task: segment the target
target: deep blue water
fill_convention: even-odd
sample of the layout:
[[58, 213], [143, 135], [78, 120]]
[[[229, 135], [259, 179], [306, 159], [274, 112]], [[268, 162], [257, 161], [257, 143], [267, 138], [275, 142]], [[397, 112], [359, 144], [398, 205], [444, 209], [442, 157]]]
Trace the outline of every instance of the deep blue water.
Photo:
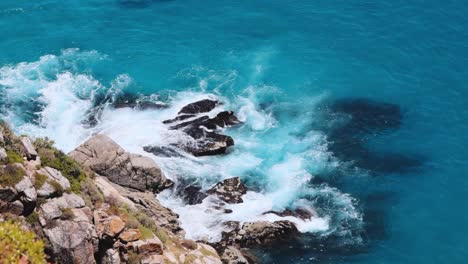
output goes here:
[[[306, 238], [298, 245], [284, 245], [272, 256], [263, 255], [266, 263], [456, 263], [466, 263], [468, 259], [468, 213], [465, 200], [468, 194], [467, 172], [468, 140], [468, 6], [462, 0], [432, 1], [256, 1], [105, 0], [31, 1], [3, 0], [0, 5], [0, 104], [3, 118], [9, 120], [17, 131], [50, 136], [65, 150], [70, 150], [86, 133], [72, 136], [66, 131], [79, 125], [71, 117], [91, 106], [69, 98], [63, 90], [70, 91], [80, 99], [90, 99], [93, 89], [106, 92], [113, 87], [136, 93], [157, 94], [171, 98], [180, 91], [190, 91], [197, 94], [212, 93], [225, 98], [236, 111], [244, 110], [250, 127], [228, 132], [241, 142], [233, 156], [241, 158], [245, 152], [263, 161], [257, 168], [235, 168], [225, 174], [239, 174], [253, 185], [265, 185], [265, 193], [298, 196], [298, 188], [286, 189], [284, 194], [275, 192], [284, 181], [269, 177], [269, 168], [282, 164], [281, 174], [296, 173], [295, 157], [300, 155], [302, 164], [298, 167], [314, 175], [313, 184], [331, 186], [355, 198], [356, 211], [362, 214], [362, 226], [350, 223], [348, 228], [356, 231], [348, 242], [333, 238], [334, 234], [318, 239]], [[103, 129], [129, 147], [130, 141], [104, 124]], [[292, 201], [283, 197], [272, 200], [287, 207]], [[250, 112], [246, 104], [238, 102], [246, 99], [252, 102], [256, 111]], [[342, 228], [347, 229], [336, 213], [330, 213]], [[76, 107], [76, 111], [60, 117], [65, 110]], [[312, 156], [304, 155], [304, 149], [315, 152]], [[40, 95], [47, 99], [39, 103], [35, 101]], [[261, 146], [241, 143], [251, 140]], [[323, 204], [324, 211], [335, 208]], [[45, 87], [48, 93], [37, 92]], [[351, 115], [355, 122], [345, 119]], [[231, 166], [237, 166], [233, 157]], [[320, 199], [314, 204], [320, 208]]]

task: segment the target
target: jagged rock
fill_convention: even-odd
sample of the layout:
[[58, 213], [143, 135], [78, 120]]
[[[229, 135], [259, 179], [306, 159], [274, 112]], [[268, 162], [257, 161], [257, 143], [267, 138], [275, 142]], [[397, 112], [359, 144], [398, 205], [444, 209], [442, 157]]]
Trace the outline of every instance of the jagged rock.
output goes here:
[[111, 248], [107, 250], [103, 259], [102, 258], [102, 263], [105, 264], [120, 264], [121, 262], [119, 251]]
[[121, 233], [119, 237], [122, 241], [128, 243], [128, 242], [132, 242], [140, 239], [141, 235], [140, 230], [138, 229], [128, 229]]
[[156, 237], [155, 237], [148, 239], [144, 240], [140, 240], [128, 243], [127, 249], [132, 250], [140, 255], [159, 255], [163, 254], [163, 250], [164, 246], [162, 242]]
[[37, 193], [29, 177], [30, 176], [25, 176], [20, 182], [15, 185], [15, 188], [19, 195], [19, 201], [23, 204], [24, 208], [23, 212], [24, 214], [28, 214], [34, 210], [36, 203], [37, 197]]
[[70, 194], [64, 193], [61, 197], [50, 199], [44, 204], [40, 206], [39, 214], [39, 218], [41, 223], [41, 225], [45, 226], [49, 220], [59, 218], [62, 214], [62, 210], [68, 208], [81, 208], [85, 206], [85, 202], [84, 202], [83, 198], [75, 194]]
[[28, 137], [21, 137], [20, 140], [23, 146], [26, 156], [28, 160], [35, 160], [38, 155], [37, 151], [35, 150], [34, 146], [31, 141]]
[[79, 163], [90, 168], [97, 173], [106, 177], [113, 182], [122, 186], [133, 188], [139, 190], [149, 190], [157, 192], [165, 189], [171, 187], [173, 183], [164, 176], [161, 170], [155, 162], [150, 158], [139, 155], [126, 152], [120, 146], [107, 136], [99, 134], [90, 139], [69, 154], [69, 155]]
[[8, 186], [2, 187], [4, 186], [0, 186], [0, 201], [11, 202], [16, 199], [18, 193], [14, 187]]
[[182, 108], [179, 112], [178, 114], [195, 114], [209, 112], [214, 109], [218, 104], [219, 106], [219, 101], [212, 100], [208, 99], [204, 99], [187, 105]]
[[214, 194], [222, 200], [227, 203], [243, 203], [242, 195], [246, 194], [247, 190], [246, 186], [242, 183], [239, 177], [227, 179], [217, 184], [206, 192], [209, 194]]
[[195, 114], [181, 114], [183, 115], [178, 115], [177, 117], [172, 119], [166, 120], [163, 121], [163, 124], [169, 124], [181, 121], [186, 120], [190, 118], [192, 118], [196, 116]]
[[228, 246], [224, 251], [221, 257], [222, 262], [225, 264], [249, 264], [249, 261], [245, 258], [240, 250], [232, 246]]
[[133, 209], [137, 209], [142, 211], [153, 219], [157, 226], [163, 227], [178, 235], [183, 236], [184, 232], [180, 226], [178, 219], [178, 215], [160, 204], [158, 200], [154, 198], [154, 193], [131, 191], [120, 186], [109, 182], [109, 181], [102, 177], [97, 176], [95, 180], [96, 183], [103, 193], [105, 198], [111, 198], [117, 200], [117, 201], [126, 205]]
[[110, 237], [115, 237], [121, 233], [125, 227], [125, 223], [117, 216], [112, 216], [106, 223], [104, 227], [104, 234], [105, 234]]
[[0, 148], [0, 161], [3, 161], [7, 159], [8, 157], [6, 150], [4, 148]]
[[[46, 181], [37, 191], [38, 195], [41, 197], [49, 197], [53, 195], [54, 194], [62, 192], [65, 190], [69, 189], [71, 185], [70, 184], [69, 180], [64, 177], [61, 172], [55, 169], [48, 167], [44, 167], [37, 171], [37, 173], [47, 176], [47, 180]], [[55, 185], [55, 184], [55, 183], [59, 185]]]
[[184, 188], [181, 194], [182, 194], [183, 199], [187, 204], [192, 205], [198, 204], [202, 202], [208, 195], [203, 192], [201, 192], [201, 187], [191, 185]]
[[18, 200], [11, 202], [0, 201], [0, 213], [9, 213], [15, 215], [20, 215], [23, 213], [24, 209], [24, 207], [22, 203]]
[[273, 211], [269, 211], [264, 213], [264, 214], [268, 214], [270, 213], [275, 214], [282, 217], [292, 216], [303, 220], [309, 220], [314, 216], [314, 212], [308, 209], [304, 208], [297, 208], [293, 210], [289, 209], [287, 209], [281, 212]]
[[51, 228], [44, 228], [43, 230], [51, 245], [55, 256], [58, 263], [66, 263], [89, 264], [96, 263], [94, 257], [94, 247], [93, 243], [94, 237], [94, 228], [92, 224], [82, 221], [78, 222], [71, 220], [56, 220]]
[[277, 241], [282, 240], [296, 236], [299, 233], [296, 227], [292, 222], [288, 221], [280, 221], [272, 222], [261, 221], [255, 222], [244, 223], [241, 228], [238, 232], [236, 238], [236, 242], [243, 247], [247, 247], [261, 245], [267, 245]]

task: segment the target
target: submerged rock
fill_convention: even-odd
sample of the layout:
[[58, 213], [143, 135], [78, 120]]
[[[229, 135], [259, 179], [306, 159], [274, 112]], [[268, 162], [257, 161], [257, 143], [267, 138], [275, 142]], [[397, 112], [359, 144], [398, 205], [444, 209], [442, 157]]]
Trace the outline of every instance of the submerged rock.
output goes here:
[[218, 183], [207, 192], [209, 194], [213, 194], [222, 200], [227, 203], [243, 203], [241, 196], [247, 193], [247, 189], [245, 185], [241, 181], [239, 177], [234, 178], [226, 179], [219, 183]]
[[205, 99], [187, 105], [182, 108], [179, 112], [178, 114], [195, 114], [209, 112], [214, 109], [214, 108], [220, 104], [219, 101], [207, 99]]
[[163, 190], [172, 186], [172, 182], [166, 178], [159, 167], [151, 158], [126, 152], [120, 146], [107, 136], [99, 134], [93, 137], [81, 145], [69, 154], [74, 160], [101, 175], [106, 177], [113, 182], [122, 186], [133, 188], [139, 190], [150, 190], [156, 192]]

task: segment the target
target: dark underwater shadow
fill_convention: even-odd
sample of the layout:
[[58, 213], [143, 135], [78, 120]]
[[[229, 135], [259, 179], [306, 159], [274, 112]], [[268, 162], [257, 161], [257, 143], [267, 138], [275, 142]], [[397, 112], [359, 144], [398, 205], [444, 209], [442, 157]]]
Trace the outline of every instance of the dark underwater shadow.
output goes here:
[[128, 8], [145, 8], [157, 3], [170, 2], [175, 0], [118, 0], [118, 4], [123, 7]]
[[329, 149], [340, 161], [353, 162], [354, 166], [368, 170], [374, 173], [404, 173], [421, 166], [423, 162], [423, 158], [401, 153], [387, 152], [379, 152], [369, 149], [367, 146], [369, 139], [384, 133], [390, 133], [400, 128], [403, 123], [403, 113], [399, 105], [381, 102], [360, 98], [353, 98], [349, 99], [342, 99], [335, 102], [328, 106], [330, 118], [337, 121], [337, 125], [330, 129], [327, 133], [329, 144]]

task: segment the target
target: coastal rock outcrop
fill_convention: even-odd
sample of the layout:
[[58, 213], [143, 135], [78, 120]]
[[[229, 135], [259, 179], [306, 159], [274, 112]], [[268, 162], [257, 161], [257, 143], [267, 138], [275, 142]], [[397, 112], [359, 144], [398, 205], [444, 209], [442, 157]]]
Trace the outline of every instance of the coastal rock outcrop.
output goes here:
[[[211, 118], [207, 115], [200, 116], [200, 114], [210, 112], [216, 108], [220, 103], [214, 100], [207, 99], [195, 102], [183, 107], [178, 116], [172, 119], [163, 121], [163, 123], [169, 126], [169, 129], [182, 131], [192, 139], [192, 142], [182, 142], [177, 146], [196, 156], [201, 156], [218, 155], [226, 153], [228, 148], [234, 145], [234, 140], [229, 136], [224, 135], [217, 133], [220, 129], [239, 124], [241, 123], [232, 111], [225, 111], [218, 113], [215, 117]], [[160, 151], [160, 147], [156, 146], [147, 146], [144, 150], [152, 153]], [[157, 155], [160, 153], [153, 153]]]
[[214, 194], [223, 201], [227, 203], [243, 203], [241, 196], [247, 193], [247, 189], [245, 185], [241, 181], [239, 177], [234, 178], [226, 179], [221, 182], [217, 183], [214, 187], [207, 191], [208, 194]]
[[157, 164], [152, 159], [136, 154], [128, 153], [110, 138], [104, 135], [100, 134], [94, 136], [70, 153], [69, 156], [82, 165], [87, 167], [99, 174], [106, 177], [111, 181], [122, 186], [136, 189], [141, 191], [148, 190], [158, 192], [172, 186], [172, 182], [166, 178]]

